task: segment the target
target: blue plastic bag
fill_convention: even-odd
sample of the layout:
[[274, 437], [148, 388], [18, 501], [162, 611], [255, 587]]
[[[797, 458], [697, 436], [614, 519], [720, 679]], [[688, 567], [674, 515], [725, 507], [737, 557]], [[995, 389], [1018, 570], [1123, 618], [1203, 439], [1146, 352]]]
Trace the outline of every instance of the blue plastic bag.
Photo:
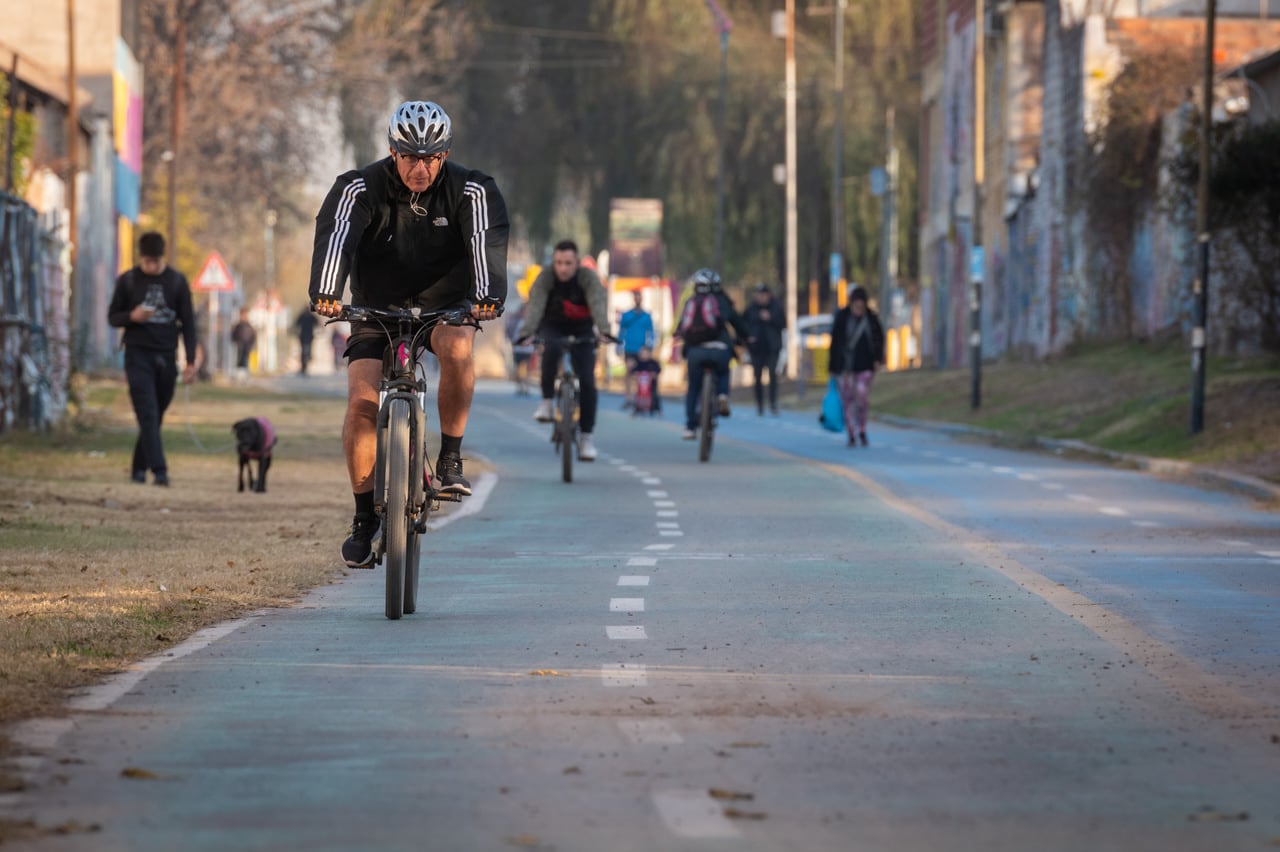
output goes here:
[[819, 420], [824, 429], [834, 432], [841, 432], [844, 428], [844, 407], [837, 388], [835, 377], [830, 377], [827, 390], [823, 398]]

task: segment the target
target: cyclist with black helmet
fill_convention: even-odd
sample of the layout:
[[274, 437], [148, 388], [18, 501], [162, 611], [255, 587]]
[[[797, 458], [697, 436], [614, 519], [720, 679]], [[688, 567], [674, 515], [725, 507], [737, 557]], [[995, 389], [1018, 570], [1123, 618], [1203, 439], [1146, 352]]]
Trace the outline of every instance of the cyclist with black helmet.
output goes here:
[[697, 408], [706, 366], [710, 363], [715, 368], [719, 416], [729, 417], [730, 364], [736, 349], [742, 346], [749, 336], [747, 327], [728, 296], [723, 292], [720, 275], [707, 267], [697, 271], [692, 278], [693, 292], [683, 305], [674, 334], [680, 342], [687, 365], [686, 430], [683, 436], [686, 440], [695, 440], [698, 421]]
[[[492, 177], [448, 160], [453, 136], [450, 117], [434, 102], [408, 101], [393, 110], [388, 126], [390, 157], [338, 176], [317, 215], [309, 294], [316, 313], [333, 318], [341, 313], [345, 282], [351, 278], [351, 304], [366, 307], [418, 307], [429, 311], [469, 305], [476, 321], [495, 320], [501, 313], [507, 292], [506, 265], [509, 223], [504, 199]], [[348, 360], [348, 405], [343, 428], [343, 444], [355, 501], [355, 513], [351, 533], [342, 546], [342, 558], [349, 567], [369, 567], [373, 560], [372, 542], [379, 531], [373, 503], [373, 468], [375, 464], [378, 390], [387, 338], [378, 325], [355, 323], [344, 352]], [[440, 324], [433, 329], [428, 346], [440, 362], [438, 401], [441, 447], [435, 472], [442, 492], [470, 496], [470, 482], [463, 476], [461, 446], [474, 390], [474, 327]]]

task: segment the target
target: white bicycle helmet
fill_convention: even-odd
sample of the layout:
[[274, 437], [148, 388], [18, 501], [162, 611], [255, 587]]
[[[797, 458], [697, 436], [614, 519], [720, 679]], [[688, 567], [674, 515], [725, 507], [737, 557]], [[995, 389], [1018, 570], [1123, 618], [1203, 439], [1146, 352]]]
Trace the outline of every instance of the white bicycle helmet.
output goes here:
[[388, 129], [390, 146], [400, 154], [423, 156], [449, 151], [452, 138], [451, 120], [443, 108], [433, 102], [425, 101], [407, 101], [395, 109], [390, 118]]
[[708, 293], [721, 290], [721, 278], [717, 272], [709, 268], [703, 268], [696, 271], [692, 277], [692, 281], [694, 285], [695, 292], [700, 293]]

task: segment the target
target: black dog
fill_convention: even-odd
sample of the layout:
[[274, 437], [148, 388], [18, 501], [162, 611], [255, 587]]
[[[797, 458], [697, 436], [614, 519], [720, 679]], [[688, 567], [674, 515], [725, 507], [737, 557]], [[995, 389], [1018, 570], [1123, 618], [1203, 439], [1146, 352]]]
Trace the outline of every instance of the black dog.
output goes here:
[[[266, 475], [271, 463], [272, 451], [276, 443], [276, 435], [270, 422], [265, 417], [245, 418], [235, 423], [233, 429], [235, 434], [239, 459], [238, 492], [245, 491], [245, 475], [248, 470], [248, 482], [250, 490], [258, 492], [266, 492]], [[258, 459], [258, 477], [254, 479], [250, 464], [251, 459]]]

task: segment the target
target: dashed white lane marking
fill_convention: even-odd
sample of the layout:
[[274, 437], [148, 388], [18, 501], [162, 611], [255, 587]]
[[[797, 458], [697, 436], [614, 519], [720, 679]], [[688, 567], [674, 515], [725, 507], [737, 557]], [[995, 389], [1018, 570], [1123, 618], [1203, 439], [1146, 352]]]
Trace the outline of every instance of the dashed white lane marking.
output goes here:
[[1031, 482], [1039, 481], [1040, 477], [1035, 474], [1027, 473], [1023, 472], [1017, 474], [1018, 479]]
[[654, 506], [657, 508], [674, 508], [676, 505], [676, 501], [666, 500], [654, 500]]
[[1130, 513], [1122, 507], [1110, 506], [1103, 506], [1098, 509], [1099, 513], [1114, 517], [1127, 517]]
[[683, 531], [676, 529], [663, 529], [659, 531], [659, 535], [667, 537], [681, 537], [684, 535]]
[[645, 598], [610, 598], [609, 609], [612, 612], [643, 612], [645, 609]]
[[625, 472], [633, 472], [637, 469], [635, 465], [628, 464], [624, 464], [618, 469]]
[[654, 499], [666, 498], [669, 496], [668, 492], [661, 490], [651, 490], [647, 492], [647, 496]]
[[1228, 540], [1224, 539], [1219, 541], [1219, 543], [1228, 547], [1236, 547], [1249, 548], [1253, 546], [1249, 542], [1241, 540]]
[[633, 743], [639, 745], [653, 744], [662, 745], [674, 745], [684, 743], [683, 739], [667, 722], [657, 719], [619, 719], [617, 723], [620, 732]]
[[656, 565], [658, 561], [656, 557], [631, 557], [626, 564], [630, 567], [650, 567]]
[[642, 480], [642, 483], [646, 485], [661, 485], [661, 479], [656, 477], [649, 477]]
[[601, 668], [602, 685], [606, 687], [619, 687], [644, 686], [648, 684], [645, 666], [638, 664], [604, 664]]
[[993, 472], [1001, 474], [1016, 474], [1016, 470], [1014, 468], [1005, 466], [998, 466], [992, 468]]
[[951, 463], [958, 464], [967, 464], [968, 460], [962, 457], [952, 456], [947, 457], [947, 461]]
[[1280, 551], [1257, 551], [1258, 554], [1264, 557], [1271, 559], [1280, 559]]
[[1161, 523], [1156, 521], [1140, 520], [1135, 520], [1131, 522], [1135, 527], [1146, 528], [1159, 528], [1165, 526]]
[[1094, 498], [1087, 495], [1073, 493], [1066, 495], [1068, 499], [1074, 501], [1074, 502], [1087, 503], [1095, 502]]
[[679, 516], [679, 512], [674, 509], [661, 509], [656, 511], [656, 516], [666, 518], [674, 518]]
[[650, 581], [650, 577], [645, 575], [623, 575], [619, 577], [617, 585], [625, 587], [635, 586], [636, 587], [644, 587], [649, 585]]
[[741, 836], [739, 830], [723, 813], [720, 805], [709, 797], [705, 789], [676, 789], [653, 792], [653, 798], [660, 817], [669, 830], [678, 836], [688, 838], [733, 838]]
[[1052, 482], [1045, 482], [1041, 483], [1041, 487], [1047, 490], [1056, 491], [1066, 490], [1063, 484]]
[[672, 549], [675, 545], [673, 544], [651, 544], [644, 547], [645, 551], [664, 551]]
[[679, 523], [670, 521], [658, 521], [654, 523], [659, 530], [668, 529], [679, 529]]
[[614, 640], [635, 640], [648, 638], [642, 625], [628, 625], [624, 626], [605, 626], [607, 638]]

